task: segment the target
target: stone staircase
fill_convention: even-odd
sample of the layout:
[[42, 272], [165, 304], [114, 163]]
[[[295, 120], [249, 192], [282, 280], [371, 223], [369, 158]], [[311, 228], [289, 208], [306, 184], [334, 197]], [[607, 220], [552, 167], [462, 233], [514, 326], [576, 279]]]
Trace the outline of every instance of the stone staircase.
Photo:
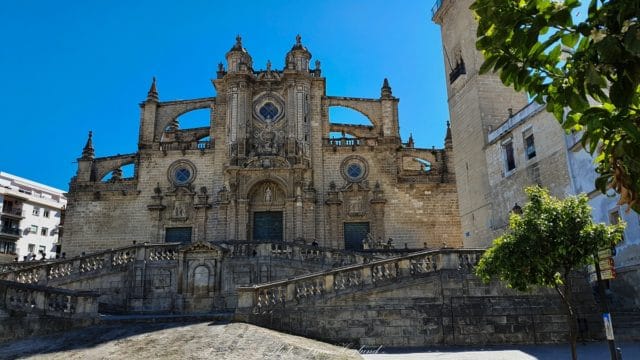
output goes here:
[[[484, 285], [473, 273], [473, 269], [483, 251], [479, 249], [441, 249], [422, 251], [392, 258], [347, 266], [285, 280], [238, 288], [238, 307], [236, 311], [236, 320], [330, 342], [356, 344], [360, 346], [430, 346], [552, 343], [565, 341], [568, 329], [563, 305], [553, 289], [541, 288], [526, 294], [507, 288], [498, 281]], [[574, 291], [580, 316], [588, 327], [581, 336], [586, 340], [603, 339], [602, 324], [585, 276], [577, 274]], [[640, 320], [629, 316], [629, 327]]]
[[[92, 277], [127, 271], [129, 265], [133, 263], [136, 259], [151, 263], [155, 262], [176, 260], [181, 249], [186, 244], [174, 243], [151, 244], [145, 243], [97, 252], [68, 259], [61, 259], [43, 262], [27, 262], [0, 264], [0, 279], [8, 280], [26, 284], [46, 285], [79, 280]], [[326, 269], [351, 264], [363, 263], [384, 257], [385, 253], [380, 252], [364, 253], [359, 253], [336, 249], [324, 248], [300, 244], [282, 242], [272, 243], [241, 241], [210, 243], [219, 246], [227, 251], [226, 256], [230, 259], [253, 259], [268, 258], [286, 265], [305, 266], [309, 271]]]

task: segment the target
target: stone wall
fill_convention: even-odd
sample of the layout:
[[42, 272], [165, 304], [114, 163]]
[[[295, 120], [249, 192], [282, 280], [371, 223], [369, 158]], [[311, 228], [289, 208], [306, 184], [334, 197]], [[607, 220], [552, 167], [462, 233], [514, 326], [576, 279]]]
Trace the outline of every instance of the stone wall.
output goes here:
[[[485, 285], [471, 273], [480, 252], [464, 250], [443, 250], [414, 253], [401, 258], [377, 261], [366, 265], [358, 265], [249, 288], [239, 288], [237, 320], [337, 343], [346, 343], [361, 346], [423, 346], [446, 345], [477, 345], [515, 343], [548, 343], [565, 341], [567, 330], [564, 308], [555, 292], [550, 289], [539, 289], [530, 293], [521, 293], [506, 288], [498, 282]], [[586, 283], [584, 273], [576, 279], [574, 291], [580, 315], [587, 322], [582, 337], [586, 339], [600, 338], [601, 328], [590, 287]]]

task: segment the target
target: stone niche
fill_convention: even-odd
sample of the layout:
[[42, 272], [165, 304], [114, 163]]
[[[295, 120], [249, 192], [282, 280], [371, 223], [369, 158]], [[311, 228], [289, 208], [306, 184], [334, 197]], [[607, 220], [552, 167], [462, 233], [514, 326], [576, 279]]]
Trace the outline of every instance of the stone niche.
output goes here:
[[181, 277], [182, 281], [181, 292], [181, 296], [185, 312], [208, 312], [216, 308], [224, 306], [224, 301], [221, 297], [221, 267], [220, 265], [223, 255], [222, 249], [206, 242], [196, 242], [184, 248], [181, 252], [181, 263], [179, 268], [182, 272]]

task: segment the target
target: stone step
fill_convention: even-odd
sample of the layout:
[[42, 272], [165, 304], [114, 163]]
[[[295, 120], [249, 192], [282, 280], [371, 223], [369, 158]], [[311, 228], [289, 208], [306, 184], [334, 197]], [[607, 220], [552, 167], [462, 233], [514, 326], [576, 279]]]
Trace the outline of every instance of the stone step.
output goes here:
[[120, 324], [143, 323], [169, 323], [173, 322], [188, 323], [204, 322], [227, 323], [233, 320], [234, 312], [228, 311], [221, 311], [219, 312], [188, 314], [100, 314], [99, 321], [104, 324]]

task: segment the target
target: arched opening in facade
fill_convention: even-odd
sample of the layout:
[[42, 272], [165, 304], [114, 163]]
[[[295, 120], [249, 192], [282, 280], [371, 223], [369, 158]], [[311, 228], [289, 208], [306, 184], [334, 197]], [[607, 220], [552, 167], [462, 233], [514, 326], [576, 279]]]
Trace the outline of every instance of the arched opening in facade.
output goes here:
[[249, 238], [254, 241], [263, 241], [267, 242], [280, 241], [284, 241], [285, 217], [285, 210], [286, 194], [280, 185], [272, 181], [263, 181], [254, 186], [248, 195], [249, 204], [248, 208], [249, 228]]
[[[181, 115], [176, 118], [176, 122], [178, 123], [178, 129], [182, 130], [189, 129], [205, 127], [209, 127], [211, 120], [211, 109], [207, 108], [203, 108], [189, 111]], [[170, 127], [171, 123], [167, 126]]]
[[101, 178], [101, 182], [114, 182], [120, 180], [124, 180], [129, 179], [134, 177], [135, 171], [135, 164], [131, 163], [122, 166], [107, 173]]
[[331, 106], [329, 109], [329, 122], [337, 124], [361, 125], [366, 126], [373, 126], [373, 124], [369, 118], [362, 113], [356, 110], [347, 107], [341, 106]]

